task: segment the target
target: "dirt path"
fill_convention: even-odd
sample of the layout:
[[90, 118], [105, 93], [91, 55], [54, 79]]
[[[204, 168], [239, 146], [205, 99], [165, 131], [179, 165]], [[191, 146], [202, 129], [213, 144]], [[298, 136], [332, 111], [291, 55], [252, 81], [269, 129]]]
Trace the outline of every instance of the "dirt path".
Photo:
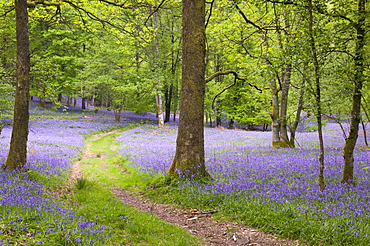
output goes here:
[[120, 188], [115, 187], [111, 190], [116, 196], [127, 204], [135, 207], [144, 212], [148, 212], [157, 215], [160, 219], [186, 229], [191, 234], [204, 240], [209, 245], [221, 245], [226, 246], [237, 245], [260, 246], [282, 246], [303, 245], [297, 241], [281, 239], [269, 234], [264, 233], [256, 229], [251, 228], [231, 222], [214, 220], [212, 217], [213, 211], [185, 210], [179, 209], [175, 209], [174, 206], [154, 203], [139, 196], [135, 196], [127, 191]]
[[[218, 245], [229, 246], [233, 245], [264, 246], [296, 246], [304, 244], [292, 240], [282, 239], [272, 235], [264, 233], [257, 229], [251, 228], [245, 226], [230, 222], [214, 220], [211, 215], [216, 211], [209, 211], [187, 210], [177, 209], [170, 205], [159, 204], [149, 201], [137, 194], [132, 194], [122, 188], [112, 187], [112, 193], [118, 198], [127, 204], [136, 208], [143, 212], [148, 212], [157, 216], [164, 221], [186, 229], [191, 234], [204, 240], [207, 245]], [[57, 192], [61, 193], [73, 185], [81, 175], [79, 167], [80, 161], [73, 163], [73, 170], [68, 181], [63, 189]], [[90, 158], [94, 158], [94, 154], [90, 151], [92, 144], [88, 143], [85, 147], [82, 159]], [[103, 136], [115, 133], [117, 131], [101, 134], [93, 135], [93, 140], [96, 140]]]

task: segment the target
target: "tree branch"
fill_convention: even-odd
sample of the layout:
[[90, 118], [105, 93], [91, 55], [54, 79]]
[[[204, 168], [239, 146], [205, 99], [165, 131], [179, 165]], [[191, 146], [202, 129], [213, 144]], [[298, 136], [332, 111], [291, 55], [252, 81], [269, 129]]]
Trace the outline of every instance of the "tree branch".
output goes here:
[[149, 20], [151, 16], [159, 10], [166, 0], [162, 0], [160, 4], [151, 12], [147, 18], [144, 23], [146, 26], [146, 24]]
[[211, 81], [215, 78], [219, 76], [224, 75], [233, 74], [235, 80], [233, 85], [229, 86], [225, 89], [222, 92], [226, 90], [232, 86], [236, 84], [236, 80], [239, 80], [247, 82], [250, 86], [255, 88], [256, 89], [260, 92], [261, 92], [264, 90], [257, 87], [257, 86], [247, 81], [247, 78], [243, 77], [240, 77], [236, 71], [234, 70], [227, 70], [225, 71], [219, 71], [213, 74], [209, 77], [205, 79], [205, 83], [207, 83]]
[[98, 1], [103, 2], [107, 4], [116, 6], [121, 8], [125, 8], [124, 6], [126, 5], [126, 1], [123, 3], [119, 3], [106, 0], [100, 0]]
[[238, 78], [234, 77], [234, 83], [229, 85], [229, 86], [226, 87], [221, 90], [221, 92], [220, 92], [214, 96], [212, 103], [212, 109], [214, 109], [214, 105], [217, 97], [219, 96], [224, 92], [230, 88], [236, 85], [237, 81], [237, 79]]
[[7, 10], [2, 14], [1, 13], [0, 17], [4, 17], [5, 16], [9, 13], [13, 11], [15, 8], [15, 6], [13, 6]]
[[216, 0], [212, 0], [212, 2], [210, 2], [210, 7], [208, 16], [205, 26], [206, 29], [207, 27], [209, 22], [212, 15], [213, 5], [215, 1]]
[[[106, 24], [128, 34], [132, 36], [135, 36], [134, 33], [130, 32], [123, 28], [118, 26], [111, 22], [100, 18], [93, 13], [77, 5], [71, 1], [67, 0], [62, 1], [66, 3], [67, 3], [74, 8], [80, 12], [81, 12], [85, 13], [88, 17], [95, 21], [97, 21], [101, 23], [104, 28]], [[100, 1], [104, 1], [105, 2], [104, 0], [100, 0]]]
[[253, 22], [248, 19], [244, 13], [239, 7], [236, 3], [235, 6], [238, 11], [246, 22], [249, 24], [250, 24], [255, 27], [261, 31], [263, 31], [263, 28], [259, 26]]

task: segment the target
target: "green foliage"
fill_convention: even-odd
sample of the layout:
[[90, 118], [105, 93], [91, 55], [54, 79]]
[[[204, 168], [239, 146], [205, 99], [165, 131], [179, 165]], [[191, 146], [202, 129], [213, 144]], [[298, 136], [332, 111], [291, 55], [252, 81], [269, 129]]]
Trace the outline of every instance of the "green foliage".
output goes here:
[[77, 179], [74, 185], [76, 188], [77, 189], [79, 190], [87, 188], [89, 184], [88, 180], [85, 178], [81, 177]]
[[[4, 124], [4, 120], [12, 117], [12, 111], [14, 103], [13, 92], [13, 88], [7, 81], [1, 80], [0, 81], [0, 134]], [[0, 66], [0, 74], [1, 72], [2, 68]]]
[[[176, 107], [178, 103], [181, 72], [181, 17], [181, 3], [176, 0], [167, 1], [156, 11], [152, 12], [157, 3], [138, 4], [128, 1], [123, 8], [101, 2], [94, 2], [83, 0], [78, 3], [79, 10], [64, 2], [60, 7], [39, 5], [29, 9], [30, 34], [32, 55], [32, 94], [55, 100], [58, 94], [84, 97], [116, 110], [155, 111], [154, 93], [159, 93], [164, 96], [170, 86], [175, 86], [171, 105]], [[293, 66], [289, 97], [288, 116], [292, 117], [296, 109], [300, 81], [304, 73], [312, 83], [313, 71], [309, 42], [307, 35], [306, 10], [296, 5], [288, 5], [257, 1], [250, 1], [247, 5], [240, 1], [232, 2], [221, 0], [214, 4], [211, 17], [207, 21], [207, 76], [218, 70], [234, 69], [260, 88], [271, 87], [271, 82], [279, 84], [278, 78], [287, 63]], [[328, 5], [323, 1], [315, 1], [315, 7], [326, 14], [314, 13], [315, 25], [314, 30], [321, 66], [326, 69], [321, 70], [323, 113], [333, 115], [348, 115], [351, 96], [351, 81], [354, 75], [352, 54], [354, 49], [352, 38], [354, 34], [353, 25], [348, 25], [348, 21], [342, 18], [331, 16], [345, 16], [355, 20], [356, 5], [351, 2], [334, 1]], [[234, 119], [241, 123], [254, 125], [269, 122], [271, 90], [267, 90], [261, 95], [245, 84], [239, 85], [220, 96], [218, 104], [225, 117]], [[10, 11], [13, 4], [6, 1], [1, 1], [1, 9], [0, 48], [1, 66], [10, 80], [14, 75], [15, 65], [15, 35], [14, 12]], [[207, 112], [212, 112], [212, 101], [215, 95], [233, 81], [225, 77], [208, 84], [205, 104]], [[308, 84], [305, 99], [305, 111], [314, 111], [313, 95], [315, 90]], [[302, 68], [305, 62], [309, 62], [306, 71]], [[247, 15], [247, 21], [240, 13]], [[363, 87], [368, 92], [368, 85]]]
[[3, 11], [9, 10], [12, 6], [8, 1], [1, 1], [0, 20], [0, 62], [0, 127], [0, 134], [2, 129], [4, 126], [4, 120], [8, 118], [12, 118], [12, 113], [14, 102], [14, 88], [12, 84], [14, 74], [15, 62], [15, 48], [14, 44], [15, 28], [14, 13], [12, 12], [7, 15], [2, 15]]
[[219, 107], [224, 112], [225, 112], [228, 118], [236, 120], [238, 124], [247, 125], [253, 125], [268, 124], [271, 122], [270, 118], [268, 114], [269, 108], [268, 101], [264, 99], [265, 94], [259, 93], [256, 89], [249, 87], [251, 86], [241, 84], [228, 90], [223, 97]]

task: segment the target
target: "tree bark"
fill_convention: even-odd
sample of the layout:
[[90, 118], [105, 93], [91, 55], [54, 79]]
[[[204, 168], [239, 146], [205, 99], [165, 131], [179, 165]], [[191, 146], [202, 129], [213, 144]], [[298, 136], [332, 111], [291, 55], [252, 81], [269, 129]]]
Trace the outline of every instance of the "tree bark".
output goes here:
[[272, 142], [273, 146], [278, 142], [280, 141], [280, 133], [279, 114], [279, 99], [278, 94], [279, 90], [277, 88], [276, 82], [274, 81], [271, 82], [272, 92], [272, 111], [270, 115], [272, 121], [271, 125], [272, 133]]
[[5, 168], [10, 170], [21, 169], [27, 162], [27, 147], [29, 128], [29, 101], [30, 97], [29, 93], [30, 87], [30, 60], [29, 37], [27, 2], [26, 0], [15, 0], [16, 22], [17, 57], [16, 68], [16, 88], [14, 112], [12, 135], [11, 137], [9, 154], [4, 165]]
[[355, 146], [357, 141], [359, 128], [359, 124], [361, 120], [361, 106], [362, 88], [364, 80], [364, 63], [365, 31], [365, 19], [366, 11], [365, 7], [366, 1], [364, 0], [358, 0], [358, 20], [355, 24], [356, 34], [356, 43], [354, 61], [354, 89], [352, 99], [351, 119], [350, 124], [350, 131], [346, 139], [343, 153], [344, 161], [344, 165], [342, 182], [347, 183], [353, 183], [354, 175], [354, 158], [353, 154]]
[[301, 119], [301, 116], [300, 116], [303, 109], [304, 103], [304, 96], [306, 87], [307, 79], [308, 81], [307, 74], [307, 70], [308, 62], [305, 62], [304, 65], [304, 69], [303, 73], [301, 86], [300, 91], [295, 119], [291, 127], [290, 134], [290, 146], [295, 147], [295, 136], [297, 129], [298, 126]]
[[309, 36], [313, 62], [314, 68], [315, 85], [316, 93], [315, 91], [316, 113], [317, 123], [318, 127], [319, 147], [320, 152], [319, 157], [319, 178], [318, 176], [320, 190], [323, 191], [325, 188], [325, 183], [324, 172], [325, 164], [324, 160], [325, 156], [324, 149], [323, 133], [322, 126], [322, 120], [321, 99], [320, 70], [320, 66], [318, 60], [317, 52], [316, 47], [316, 43], [313, 30], [313, 11], [312, 0], [309, 0], [308, 3], [309, 27]]
[[82, 102], [81, 108], [82, 110], [86, 110], [86, 98], [84, 97], [82, 97], [82, 101], [81, 104]]
[[279, 124], [280, 126], [280, 141], [284, 142], [285, 143], [289, 146], [290, 144], [289, 138], [288, 136], [287, 119], [288, 99], [291, 77], [292, 64], [288, 63], [289, 64], [285, 64], [285, 68], [282, 77], [281, 99], [280, 110]]
[[155, 94], [157, 110], [158, 118], [158, 125], [161, 127], [165, 126], [164, 125], [164, 118], [163, 105], [162, 94], [161, 96], [160, 91], [157, 91], [156, 96]]
[[171, 166], [167, 173], [173, 177], [177, 177], [200, 178], [208, 176], [205, 166], [204, 153], [204, 105], [205, 83], [205, 0], [182, 0], [183, 31], [183, 37], [182, 48], [183, 52], [182, 75], [181, 101], [180, 106], [180, 118], [179, 122], [175, 156]]
[[161, 127], [165, 126], [164, 125], [164, 121], [163, 102], [161, 92], [159, 88], [162, 82], [161, 83], [160, 73], [162, 69], [161, 67], [160, 60], [160, 51], [159, 44], [158, 29], [159, 25], [158, 21], [159, 21], [158, 11], [154, 11], [156, 12], [153, 15], [153, 27], [156, 29], [155, 34], [154, 41], [153, 39], [154, 45], [153, 49], [154, 47], [153, 55], [155, 59], [153, 66], [154, 66], [155, 70], [154, 70], [157, 75], [157, 82], [154, 86], [156, 93], [155, 97], [156, 101], [157, 112], [158, 118], [158, 125]]
[[164, 121], [165, 123], [170, 121], [171, 111], [171, 107], [173, 92], [173, 84], [171, 83], [165, 90], [165, 117]]

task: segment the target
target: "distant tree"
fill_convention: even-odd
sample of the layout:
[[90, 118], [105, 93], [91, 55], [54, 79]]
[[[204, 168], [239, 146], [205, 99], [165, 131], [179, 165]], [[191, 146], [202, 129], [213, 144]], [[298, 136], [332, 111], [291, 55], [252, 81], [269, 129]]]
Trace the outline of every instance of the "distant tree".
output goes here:
[[[259, 91], [247, 84], [243, 80], [236, 85], [236, 86], [231, 88], [226, 92], [220, 103], [221, 108], [226, 114], [229, 120], [234, 120], [238, 123], [244, 125], [251, 126], [266, 125], [271, 123], [271, 120], [268, 114], [268, 110], [269, 102], [267, 98], [267, 93], [263, 94]], [[229, 125], [229, 129], [233, 126]]]
[[182, 87], [181, 92], [180, 115], [176, 145], [176, 151], [174, 159], [170, 168], [167, 173], [172, 177], [183, 176], [191, 178], [201, 178], [207, 176], [204, 157], [204, 105], [205, 83], [205, 0], [182, 0], [182, 7], [183, 29], [182, 50], [183, 54], [182, 65]]
[[13, 125], [9, 154], [5, 163], [4, 162], [4, 167], [9, 170], [20, 169], [27, 163], [27, 146], [29, 127], [29, 106], [30, 72], [30, 57], [28, 25], [28, 21], [27, 0], [15, 0], [16, 24], [17, 57], [16, 72], [16, 88], [14, 112]]

